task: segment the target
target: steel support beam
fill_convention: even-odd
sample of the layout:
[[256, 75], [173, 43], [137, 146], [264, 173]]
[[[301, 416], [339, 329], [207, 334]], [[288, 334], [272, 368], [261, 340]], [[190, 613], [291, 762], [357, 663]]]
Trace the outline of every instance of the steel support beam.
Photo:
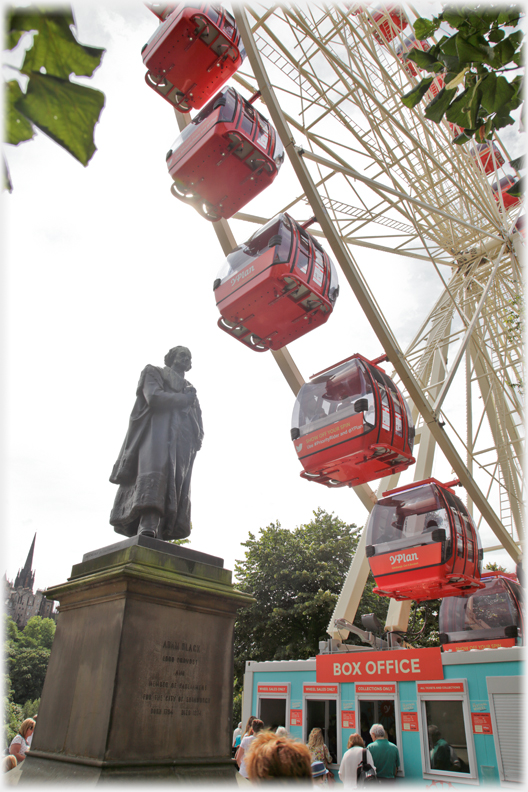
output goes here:
[[237, 23], [252, 68], [265, 103], [297, 177], [327, 240], [370, 324], [409, 395], [419, 411], [449, 463], [486, 521], [506, 550], [516, 562], [519, 558], [519, 550], [512, 538], [505, 529], [468, 470], [452, 442], [443, 429], [432, 406], [414, 377], [401, 350], [369, 293], [354, 263], [336, 231], [329, 215], [314, 185], [310, 174], [292, 135], [281, 108], [272, 89], [259, 52], [254, 41], [244, 8], [237, 6], [234, 10]]

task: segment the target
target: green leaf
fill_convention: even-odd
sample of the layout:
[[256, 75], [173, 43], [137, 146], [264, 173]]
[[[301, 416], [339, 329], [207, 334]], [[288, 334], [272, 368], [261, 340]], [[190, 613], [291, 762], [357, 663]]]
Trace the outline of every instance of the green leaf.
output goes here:
[[439, 123], [443, 117], [453, 98], [457, 91], [457, 87], [450, 89], [443, 88], [439, 93], [427, 106], [425, 110], [425, 117], [430, 120]]
[[16, 107], [38, 127], [68, 151], [84, 165], [88, 164], [96, 149], [93, 139], [93, 132], [105, 102], [104, 94], [99, 91], [50, 76], [36, 73], [30, 76], [26, 94], [16, 102]]
[[21, 142], [32, 139], [35, 133], [31, 122], [16, 109], [15, 104], [24, 95], [16, 79], [6, 83], [5, 100], [6, 104], [5, 115], [6, 128], [5, 132], [6, 138], [6, 142], [13, 145], [17, 145]]
[[501, 29], [494, 29], [496, 30], [492, 30], [488, 36], [489, 41], [496, 43], [500, 42], [504, 37], [505, 36], [505, 32]]
[[472, 135], [472, 134], [467, 133], [469, 132], [468, 130], [464, 130], [464, 131], [460, 133], [453, 139], [452, 143], [458, 145], [459, 145], [463, 144], [467, 142], [471, 139]]
[[480, 84], [478, 83], [472, 88], [465, 91], [453, 100], [446, 112], [446, 116], [447, 120], [460, 126], [466, 129], [471, 129], [476, 128], [481, 101], [481, 93]]
[[484, 135], [486, 139], [491, 140], [493, 137], [494, 132], [493, 125], [493, 117], [490, 117], [486, 122], [484, 129]]
[[516, 197], [522, 197], [524, 193], [524, 178], [522, 177], [513, 185], [506, 191], [506, 194]]
[[10, 175], [8, 166], [4, 156], [3, 158], [3, 189], [11, 193], [13, 190], [13, 186]]
[[509, 113], [509, 108], [502, 108], [493, 116], [493, 129], [499, 129], [514, 123], [514, 120]]
[[444, 36], [440, 41], [438, 46], [441, 50], [443, 54], [452, 57], [456, 57], [458, 60], [457, 42], [459, 34], [457, 33], [451, 36]]
[[420, 83], [408, 93], [402, 96], [401, 102], [409, 108], [415, 107], [421, 100], [429, 88], [435, 77], [423, 78]]
[[521, 156], [514, 159], [509, 162], [509, 164], [512, 168], [516, 170], [520, 170], [524, 168], [525, 166], [525, 155], [521, 155]]
[[439, 27], [441, 23], [439, 19], [433, 17], [433, 20], [428, 20], [423, 18], [419, 18], [415, 21], [413, 26], [416, 38], [419, 40], [423, 40], [428, 38], [434, 34], [434, 33]]
[[457, 39], [457, 54], [461, 63], [461, 64], [474, 63], [487, 63], [492, 57], [492, 51], [488, 46], [484, 46], [477, 41], [477, 37], [471, 37], [471, 39], [467, 39], [458, 34]]
[[512, 62], [519, 67], [523, 67], [525, 61], [524, 54], [525, 45], [523, 43], [523, 45], [519, 51], [515, 53], [513, 57], [512, 58]]
[[27, 51], [21, 70], [24, 74], [45, 70], [46, 74], [61, 78], [67, 78], [72, 73], [78, 76], [91, 76], [100, 63], [104, 50], [79, 44], [70, 29], [74, 22], [71, 12], [63, 9], [41, 11], [31, 7], [28, 11], [20, 10], [11, 17], [11, 27], [15, 30], [37, 30], [32, 47]]
[[6, 38], [5, 47], [6, 50], [13, 50], [18, 44], [22, 36], [24, 35], [25, 31], [14, 31], [7, 34]]
[[515, 87], [502, 76], [497, 77], [495, 73], [489, 73], [480, 83], [482, 94], [482, 105], [488, 113], [493, 113], [506, 106], [515, 94]]
[[442, 16], [443, 20], [449, 24], [452, 28], [457, 29], [466, 22], [466, 16], [462, 13], [460, 13], [460, 10], [453, 6], [447, 6], [443, 11]]
[[521, 9], [519, 7], [508, 10], [510, 9], [500, 12], [498, 18], [498, 24], [501, 25], [511, 26], [512, 24], [516, 24], [519, 20], [521, 12]]
[[507, 66], [515, 56], [516, 48], [510, 41], [508, 37], [494, 47], [492, 51], [493, 53], [493, 57], [492, 64], [494, 68], [499, 68], [502, 66]]
[[465, 77], [468, 67], [465, 67], [461, 72], [457, 73], [449, 72], [445, 75], [444, 80], [445, 88], [449, 89], [457, 87], [463, 82], [465, 82]]
[[521, 30], [519, 30], [514, 32], [509, 36], [507, 40], [513, 45], [516, 50], [522, 44], [524, 40], [524, 32]]
[[428, 71], [437, 72], [442, 71], [444, 67], [443, 63], [439, 62], [430, 52], [425, 52], [414, 48], [407, 56], [407, 58], [417, 64], [419, 67]]

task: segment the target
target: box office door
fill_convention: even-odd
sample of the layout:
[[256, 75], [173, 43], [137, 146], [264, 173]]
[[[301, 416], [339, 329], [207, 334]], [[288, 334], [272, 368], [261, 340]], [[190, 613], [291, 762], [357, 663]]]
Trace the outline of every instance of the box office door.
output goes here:
[[259, 699], [259, 713], [258, 717], [263, 721], [265, 728], [274, 730], [279, 726], [284, 726], [288, 728], [286, 721], [286, 698], [266, 698]]
[[305, 739], [306, 743], [313, 728], [321, 728], [324, 738], [325, 745], [328, 747], [332, 760], [332, 764], [336, 764], [338, 760], [337, 729], [337, 701], [334, 699], [309, 699], [305, 699], [306, 715]]
[[372, 725], [378, 723], [382, 725], [387, 733], [389, 741], [398, 745], [398, 737], [396, 725], [395, 701], [391, 699], [387, 700], [381, 699], [359, 699], [359, 716], [357, 728], [364, 740], [366, 745], [372, 742], [370, 735], [370, 729]]

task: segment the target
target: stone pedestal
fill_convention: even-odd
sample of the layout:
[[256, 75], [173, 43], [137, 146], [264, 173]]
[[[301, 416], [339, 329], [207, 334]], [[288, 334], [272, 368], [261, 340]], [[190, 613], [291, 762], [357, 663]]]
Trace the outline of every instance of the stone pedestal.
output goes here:
[[83, 556], [83, 562], [73, 567], [68, 583], [48, 589], [47, 596], [60, 602], [58, 621], [31, 751], [23, 765], [20, 781], [23, 785], [37, 781], [115, 781], [192, 780], [234, 780], [236, 767], [231, 757], [233, 666], [233, 632], [236, 609], [250, 605], [253, 599], [235, 590], [221, 559], [146, 537], [136, 537]]

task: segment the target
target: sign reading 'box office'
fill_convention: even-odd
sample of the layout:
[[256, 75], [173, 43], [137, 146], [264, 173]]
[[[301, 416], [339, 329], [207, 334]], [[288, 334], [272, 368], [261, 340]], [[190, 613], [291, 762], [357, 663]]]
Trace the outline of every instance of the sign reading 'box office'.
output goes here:
[[318, 655], [316, 659], [316, 678], [318, 683], [326, 683], [337, 682], [343, 683], [356, 682], [365, 682], [369, 680], [383, 681], [387, 680], [396, 681], [405, 681], [423, 679], [431, 680], [438, 679], [443, 679], [443, 670], [440, 646], [421, 649], [411, 649], [345, 653]]

